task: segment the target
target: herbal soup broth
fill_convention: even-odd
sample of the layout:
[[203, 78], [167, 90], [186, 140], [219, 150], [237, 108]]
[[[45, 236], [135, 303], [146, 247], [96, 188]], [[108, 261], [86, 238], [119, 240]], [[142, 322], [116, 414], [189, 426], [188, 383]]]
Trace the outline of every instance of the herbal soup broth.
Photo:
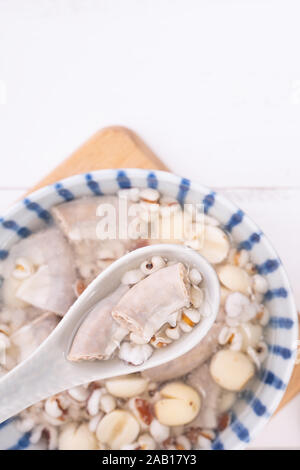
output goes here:
[[[257, 273], [247, 251], [237, 249], [234, 241], [222, 229], [218, 220], [203, 214], [199, 217], [198, 207], [183, 207], [173, 198], [160, 194], [156, 189], [121, 189], [117, 195], [81, 198], [54, 206], [51, 210], [54, 222], [47, 228], [37, 232], [15, 244], [6, 259], [0, 262], [1, 288], [0, 332], [0, 375], [4, 374], [31, 354], [51, 332], [86, 286], [104, 269], [127, 252], [142, 246], [160, 243], [181, 243], [202, 254], [215, 268], [221, 285], [221, 304], [215, 323], [202, 341], [190, 351], [174, 361], [142, 372], [103, 381], [89, 383], [60, 393], [23, 411], [18, 417], [16, 425], [21, 432], [29, 432], [32, 444], [41, 443], [48, 449], [202, 449], [209, 448], [217, 433], [230, 424], [232, 406], [238, 395], [259, 370], [267, 354], [263, 328], [268, 323], [269, 313], [262, 300], [268, 288], [266, 279]], [[118, 289], [105, 299], [96, 312], [90, 312], [83, 323], [86, 335], [81, 336], [78, 330], [68, 356], [70, 360], [104, 360], [116, 355], [124, 361], [138, 365], [148, 359], [155, 348], [162, 348], [191, 331], [207, 313], [205, 306], [205, 286], [200, 271], [159, 256], [152, 256], [134, 270], [126, 272]], [[131, 305], [135, 305], [134, 318], [127, 315]]]

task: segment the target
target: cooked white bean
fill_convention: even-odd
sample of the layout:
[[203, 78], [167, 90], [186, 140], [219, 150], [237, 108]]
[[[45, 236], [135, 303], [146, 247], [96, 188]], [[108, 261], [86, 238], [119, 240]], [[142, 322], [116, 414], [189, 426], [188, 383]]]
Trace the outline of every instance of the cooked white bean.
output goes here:
[[240, 292], [245, 294], [249, 294], [251, 289], [251, 279], [248, 273], [243, 269], [237, 266], [227, 264], [219, 268], [218, 273], [219, 278], [223, 285], [229, 289], [234, 292]]
[[58, 445], [59, 450], [95, 450], [98, 448], [97, 441], [94, 434], [89, 429], [88, 424], [82, 424], [78, 427], [75, 423], [68, 423], [62, 430], [59, 436]]
[[212, 376], [216, 383], [226, 390], [235, 391], [242, 390], [248, 381], [253, 377], [255, 370], [253, 363], [244, 353], [230, 350], [221, 350], [213, 356], [210, 366], [210, 371]]
[[171, 382], [162, 388], [160, 392], [163, 398], [154, 405], [155, 413], [157, 418], [160, 423], [169, 426], [177, 426], [191, 422], [197, 415], [200, 409], [201, 402], [199, 394], [191, 387], [181, 382]]
[[132, 397], [137, 396], [143, 393], [147, 388], [148, 381], [141, 377], [134, 375], [130, 375], [128, 376], [124, 376], [107, 380], [105, 384], [106, 388], [110, 394], [116, 397], [123, 398], [128, 398]]
[[227, 257], [229, 249], [229, 242], [227, 237], [225, 233], [219, 228], [215, 226], [209, 225], [205, 226], [203, 241], [202, 245], [199, 249], [200, 253], [211, 263], [216, 264], [221, 263]]
[[123, 410], [117, 409], [106, 415], [104, 417], [97, 426], [96, 434], [97, 438], [101, 443], [106, 444], [113, 450], [118, 450], [123, 446], [131, 443], [135, 441], [139, 433], [140, 427], [138, 422], [130, 412]]

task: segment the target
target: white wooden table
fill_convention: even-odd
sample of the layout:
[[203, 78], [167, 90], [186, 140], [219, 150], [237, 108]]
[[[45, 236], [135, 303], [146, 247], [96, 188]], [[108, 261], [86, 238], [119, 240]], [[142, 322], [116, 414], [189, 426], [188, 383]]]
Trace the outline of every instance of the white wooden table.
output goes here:
[[[0, 0], [0, 213], [95, 131], [110, 124], [121, 124], [132, 128], [143, 138], [174, 172], [194, 178], [223, 192], [252, 216], [273, 242], [288, 270], [295, 293], [297, 304], [300, 308], [299, 256], [300, 222], [299, 218], [300, 194], [299, 172], [300, 168], [300, 120], [299, 3], [287, 0], [158, 0], [113, 0], [38, 0]], [[300, 395], [270, 422], [251, 447], [300, 447]]]

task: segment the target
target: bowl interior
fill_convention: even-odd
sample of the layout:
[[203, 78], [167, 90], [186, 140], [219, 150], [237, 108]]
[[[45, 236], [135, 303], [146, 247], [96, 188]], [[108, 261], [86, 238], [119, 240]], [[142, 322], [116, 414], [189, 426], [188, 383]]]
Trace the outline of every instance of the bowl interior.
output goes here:
[[[92, 173], [74, 176], [40, 190], [14, 205], [0, 220], [0, 261], [6, 257], [11, 246], [21, 238], [27, 237], [32, 232], [48, 224], [51, 219], [49, 209], [56, 204], [86, 195], [113, 194], [120, 188], [135, 187], [149, 187], [156, 188], [163, 193], [177, 198], [180, 203], [203, 203], [205, 213], [217, 218], [239, 246], [251, 252], [251, 256], [259, 272], [267, 276], [270, 287], [265, 298], [272, 317], [266, 328], [266, 339], [270, 350], [262, 370], [243, 392], [234, 407], [233, 418], [231, 426], [218, 435], [212, 446], [213, 449], [236, 449], [245, 447], [276, 409], [283, 395], [292, 371], [297, 343], [297, 314], [291, 290], [285, 271], [277, 254], [268, 240], [256, 225], [239, 209], [222, 196], [196, 183], [166, 172], [129, 169], [127, 170], [100, 170]], [[34, 448], [29, 444], [29, 434], [22, 435], [16, 430], [12, 419], [8, 422], [0, 424], [0, 449]]]

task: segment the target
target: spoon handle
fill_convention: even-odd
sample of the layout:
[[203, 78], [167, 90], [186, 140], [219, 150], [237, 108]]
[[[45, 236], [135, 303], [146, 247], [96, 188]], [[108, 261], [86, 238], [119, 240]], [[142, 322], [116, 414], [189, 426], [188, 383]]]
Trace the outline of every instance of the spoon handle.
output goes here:
[[33, 354], [0, 379], [0, 423], [17, 414], [26, 408], [38, 402], [65, 390], [86, 383], [128, 373], [136, 372], [139, 368], [123, 364], [121, 368], [118, 360], [113, 361], [73, 363], [67, 360], [66, 353], [68, 350], [68, 335], [72, 326], [67, 320], [61, 323]]
[[66, 367], [66, 361], [61, 353], [61, 358], [53, 346], [47, 342], [47, 347], [42, 346], [26, 360], [17, 366], [0, 380], [0, 423], [13, 416], [29, 406], [45, 398], [62, 390], [70, 384]]

